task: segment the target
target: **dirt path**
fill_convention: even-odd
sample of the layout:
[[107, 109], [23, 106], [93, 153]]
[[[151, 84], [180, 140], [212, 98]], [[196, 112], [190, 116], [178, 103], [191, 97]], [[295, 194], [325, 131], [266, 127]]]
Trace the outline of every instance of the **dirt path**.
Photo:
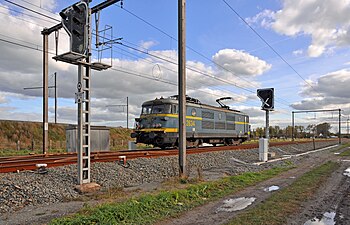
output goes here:
[[[350, 224], [350, 184], [350, 178], [343, 175], [345, 169], [350, 167], [350, 161], [342, 161], [342, 159], [338, 161], [341, 166], [337, 171], [333, 172], [332, 176], [324, 183], [310, 200], [302, 205], [303, 211], [297, 215], [293, 215], [288, 221], [288, 224], [295, 225], [299, 224], [303, 224], [308, 221], [313, 219], [317, 221], [321, 220], [334, 221], [337, 225], [342, 224], [346, 225]], [[335, 216], [333, 220], [328, 214], [327, 218], [322, 216], [326, 213], [335, 213]], [[332, 224], [330, 223], [324, 223], [327, 224]]]
[[[185, 213], [177, 218], [159, 222], [158, 225], [166, 225], [192, 224], [200, 225], [225, 224], [228, 222], [242, 211], [227, 212], [223, 211], [218, 211], [218, 208], [223, 206], [225, 200], [243, 197], [250, 198], [256, 198], [252, 205], [247, 208], [248, 209], [262, 202], [274, 193], [264, 191], [264, 188], [276, 185], [283, 188], [291, 184], [294, 180], [315, 167], [329, 160], [336, 160], [340, 159], [330, 150], [320, 152], [304, 156], [297, 168], [293, 169], [271, 179], [263, 182], [255, 186], [250, 187], [238, 193], [207, 204]], [[336, 206], [341, 200], [344, 206], [340, 209], [344, 211], [349, 211], [347, 207], [349, 203], [346, 201], [342, 201], [344, 196], [346, 193], [345, 187], [349, 186], [349, 179], [347, 179], [341, 174], [346, 166], [350, 166], [350, 162], [341, 162], [342, 164], [341, 169], [337, 170], [324, 186], [320, 188], [320, 191], [315, 198], [316, 203], [306, 203], [304, 211], [299, 215], [303, 216], [296, 215], [288, 221], [289, 224], [304, 224], [307, 220], [311, 219], [320, 212], [324, 213], [329, 204]], [[324, 196], [324, 199], [320, 199], [319, 196]], [[334, 192], [334, 196], [328, 194]], [[337, 189], [341, 187], [344, 189]]]

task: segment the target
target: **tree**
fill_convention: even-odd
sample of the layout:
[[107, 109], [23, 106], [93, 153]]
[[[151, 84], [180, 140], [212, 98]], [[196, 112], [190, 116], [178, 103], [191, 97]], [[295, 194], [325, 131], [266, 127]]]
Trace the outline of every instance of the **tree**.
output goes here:
[[256, 132], [256, 137], [263, 137], [265, 133], [264, 130], [264, 128], [262, 128], [258, 127], [257, 129], [256, 127], [255, 134]]
[[306, 127], [306, 132], [307, 130], [308, 134], [309, 137], [313, 136], [315, 136], [311, 134], [315, 134], [316, 126], [314, 124], [310, 124]]
[[293, 127], [291, 126], [287, 126], [285, 129], [285, 133], [286, 137], [292, 137], [292, 133]]
[[330, 126], [330, 124], [325, 122], [326, 123], [318, 124], [316, 127], [316, 132], [317, 136], [321, 136], [326, 137], [330, 135], [331, 124]]

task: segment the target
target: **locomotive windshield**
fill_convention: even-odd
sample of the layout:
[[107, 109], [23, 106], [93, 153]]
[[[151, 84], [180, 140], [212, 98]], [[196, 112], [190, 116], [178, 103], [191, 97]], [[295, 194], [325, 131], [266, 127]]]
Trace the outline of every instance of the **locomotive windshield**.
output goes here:
[[149, 106], [143, 106], [142, 109], [142, 114], [151, 114], [152, 106], [151, 105]]
[[142, 109], [142, 114], [154, 114], [167, 113], [171, 113], [171, 105], [169, 104], [165, 104], [161, 105], [151, 105], [143, 106]]

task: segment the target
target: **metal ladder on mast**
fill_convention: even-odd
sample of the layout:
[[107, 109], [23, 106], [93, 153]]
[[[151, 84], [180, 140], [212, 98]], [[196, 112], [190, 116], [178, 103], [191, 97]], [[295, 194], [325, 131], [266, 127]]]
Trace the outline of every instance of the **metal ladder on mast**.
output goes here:
[[83, 97], [79, 103], [78, 101], [78, 117], [82, 117], [78, 119], [78, 127], [79, 155], [79, 163], [78, 167], [79, 173], [79, 184], [90, 183], [90, 163], [91, 165], [90, 158], [90, 145], [91, 147], [90, 140], [91, 127], [90, 124], [90, 102], [91, 98], [90, 93], [90, 72], [87, 67], [85, 73], [83, 73], [82, 67], [83, 66], [79, 65], [79, 70], [78, 85], [81, 84], [81, 90], [83, 93]]

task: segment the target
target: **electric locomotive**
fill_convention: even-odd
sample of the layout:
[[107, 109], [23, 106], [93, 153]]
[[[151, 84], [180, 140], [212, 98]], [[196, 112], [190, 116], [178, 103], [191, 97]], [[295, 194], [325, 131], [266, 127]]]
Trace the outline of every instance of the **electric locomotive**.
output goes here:
[[[229, 98], [221, 98], [216, 101], [221, 105], [219, 107], [203, 104], [197, 99], [186, 96], [186, 130], [187, 146], [198, 146], [204, 143], [215, 145], [220, 144], [229, 145], [238, 144], [247, 140], [250, 134], [249, 117], [248, 115], [237, 110], [232, 110], [220, 101]], [[156, 98], [155, 100], [147, 101], [142, 104], [142, 109], [140, 117], [135, 119], [135, 128], [130, 137], [136, 138], [136, 143], [141, 143], [150, 144], [163, 149], [167, 147], [173, 147], [178, 145], [178, 95], [167, 98]]]

